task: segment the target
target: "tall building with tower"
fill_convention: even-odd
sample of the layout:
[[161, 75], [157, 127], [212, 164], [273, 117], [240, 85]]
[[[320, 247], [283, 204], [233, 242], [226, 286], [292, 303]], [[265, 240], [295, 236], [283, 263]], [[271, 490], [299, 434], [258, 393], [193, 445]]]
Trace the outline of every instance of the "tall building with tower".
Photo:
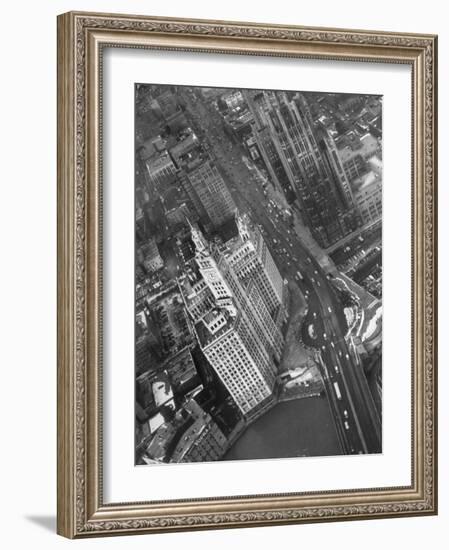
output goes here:
[[[198, 341], [202, 351], [233, 398], [243, 415], [250, 420], [262, 414], [273, 402], [278, 362], [281, 356], [284, 340], [280, 330], [267, 307], [263, 296], [256, 281], [250, 277], [242, 277], [238, 270], [234, 269], [232, 258], [232, 250], [225, 244], [208, 243], [198, 228], [192, 227], [192, 237], [195, 247], [195, 256], [186, 275], [180, 282], [180, 286], [187, 310], [193, 322]], [[239, 222], [245, 239], [242, 243], [249, 242], [249, 230]], [[242, 249], [242, 254], [248, 253]]]

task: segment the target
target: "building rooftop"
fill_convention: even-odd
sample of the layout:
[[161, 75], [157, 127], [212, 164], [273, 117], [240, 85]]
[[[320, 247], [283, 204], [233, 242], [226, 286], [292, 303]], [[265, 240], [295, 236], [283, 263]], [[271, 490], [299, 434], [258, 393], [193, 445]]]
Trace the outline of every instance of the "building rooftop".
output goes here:
[[203, 348], [209, 345], [220, 338], [229, 331], [233, 326], [236, 320], [224, 309], [219, 309], [220, 312], [223, 316], [226, 322], [214, 333], [209, 330], [203, 320], [196, 323], [195, 328], [196, 333], [200, 344], [202, 348]]
[[175, 355], [166, 360], [164, 364], [164, 367], [167, 371], [172, 383], [174, 383], [176, 387], [184, 383], [194, 377], [197, 373], [197, 371], [191, 354], [190, 347], [186, 347]]
[[214, 233], [225, 243], [238, 236], [238, 230], [235, 218], [231, 218], [231, 219], [227, 221], [221, 225], [216, 229]]
[[248, 110], [238, 112], [234, 111], [229, 115], [226, 115], [225, 118], [226, 122], [234, 129], [237, 130], [250, 123], [253, 121], [253, 114]]
[[179, 166], [182, 159], [192, 151], [199, 146], [199, 142], [197, 137], [193, 131], [189, 127], [188, 130], [181, 138], [177, 143], [170, 148], [170, 153], [175, 163]]
[[382, 173], [382, 160], [377, 157], [378, 156], [372, 156], [368, 161], [368, 163], [372, 170], [377, 173]]
[[361, 137], [359, 137], [353, 132], [350, 137], [349, 135], [347, 140], [338, 140], [339, 153], [342, 163], [346, 162], [356, 155], [361, 155], [365, 158], [375, 154], [378, 147], [378, 143], [377, 139], [368, 133]]
[[161, 170], [168, 167], [172, 167], [175, 169], [173, 162], [170, 156], [167, 151], [162, 151], [164, 152], [157, 153], [146, 159], [146, 163], [147, 169], [150, 174], [156, 173]]
[[375, 184], [380, 185], [382, 184], [382, 177], [380, 173], [371, 170], [371, 171], [358, 178], [354, 180], [353, 185], [357, 192], [363, 191]]

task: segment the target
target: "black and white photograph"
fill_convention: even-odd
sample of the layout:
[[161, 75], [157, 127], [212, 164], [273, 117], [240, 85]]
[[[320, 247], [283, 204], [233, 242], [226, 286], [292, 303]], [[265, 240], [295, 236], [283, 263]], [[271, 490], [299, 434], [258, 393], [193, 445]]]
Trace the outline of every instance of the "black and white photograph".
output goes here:
[[323, 92], [220, 88], [140, 83], [135, 86], [135, 465], [373, 454], [382, 453], [382, 96]]

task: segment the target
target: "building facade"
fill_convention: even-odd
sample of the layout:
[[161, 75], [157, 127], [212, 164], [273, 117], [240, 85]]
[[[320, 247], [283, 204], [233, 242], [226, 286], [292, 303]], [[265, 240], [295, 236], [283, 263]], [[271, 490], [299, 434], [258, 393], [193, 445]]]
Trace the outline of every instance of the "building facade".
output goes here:
[[237, 216], [238, 236], [226, 243], [226, 254], [227, 260], [240, 280], [244, 282], [254, 281], [270, 314], [275, 317], [285, 305], [285, 283], [277, 267], [258, 227], [250, 227], [248, 215]]
[[366, 225], [375, 223], [381, 220], [382, 216], [382, 179], [381, 174], [371, 171], [354, 182], [357, 187], [358, 187], [355, 193], [355, 198], [364, 224]]
[[201, 341], [203, 352], [215, 370], [243, 414], [247, 418], [253, 418], [265, 410], [265, 406], [271, 403], [275, 379], [275, 371], [271, 367], [269, 356], [259, 345], [247, 321], [241, 313], [235, 319], [227, 318], [226, 323], [219, 332], [211, 338], [201, 336]]

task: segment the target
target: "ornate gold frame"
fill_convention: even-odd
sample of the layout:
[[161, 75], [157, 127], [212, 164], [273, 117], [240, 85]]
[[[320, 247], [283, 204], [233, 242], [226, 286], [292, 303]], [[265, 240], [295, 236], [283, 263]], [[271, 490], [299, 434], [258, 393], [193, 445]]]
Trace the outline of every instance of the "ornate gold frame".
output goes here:
[[[73, 538], [101, 535], [255, 526], [293, 523], [433, 514], [437, 512], [436, 364], [437, 340], [437, 304], [436, 159], [437, 37], [432, 35], [404, 34], [242, 23], [71, 12], [58, 16], [58, 533]], [[410, 64], [412, 68], [413, 126], [413, 252], [412, 256], [413, 308], [412, 471], [412, 486], [371, 490], [322, 492], [310, 494], [264, 495], [170, 502], [103, 504], [102, 497], [101, 397], [101, 288], [101, 159], [100, 152], [101, 52], [104, 45], [113, 46], [316, 58]]]

